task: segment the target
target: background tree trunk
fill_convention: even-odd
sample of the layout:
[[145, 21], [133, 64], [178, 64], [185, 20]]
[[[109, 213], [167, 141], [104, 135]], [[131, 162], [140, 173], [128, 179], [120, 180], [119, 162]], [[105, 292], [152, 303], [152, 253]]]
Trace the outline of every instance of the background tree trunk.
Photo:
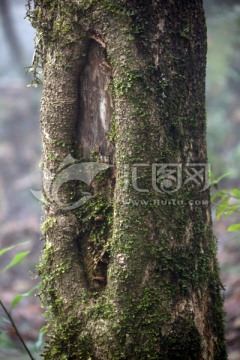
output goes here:
[[[153, 164], [182, 164], [183, 169], [189, 164], [207, 164], [205, 132], [205, 88], [206, 32], [203, 8], [201, 0], [146, 1], [124, 0], [80, 1], [53, 1], [37, 0], [30, 16], [40, 39], [38, 51], [42, 53], [44, 84], [41, 111], [43, 146], [43, 186], [47, 199], [43, 229], [46, 244], [39, 269], [42, 280], [42, 297], [49, 310], [49, 330], [44, 359], [226, 359], [223, 326], [222, 298], [216, 256], [216, 244], [212, 230], [209, 190], [203, 191], [193, 180], [175, 192], [167, 191], [169, 185], [174, 185], [175, 178], [168, 178], [168, 182], [152, 182], [152, 169], [162, 170]], [[96, 176], [90, 186], [80, 185], [69, 175], [57, 194], [61, 201], [56, 201], [57, 186], [52, 198], [47, 195], [53, 190], [55, 181], [72, 162], [72, 158], [81, 158], [85, 162], [94, 161], [98, 164], [113, 165]], [[71, 206], [83, 190], [93, 196], [80, 207]], [[183, 181], [188, 180], [184, 172]], [[197, 200], [199, 205], [189, 202]]]

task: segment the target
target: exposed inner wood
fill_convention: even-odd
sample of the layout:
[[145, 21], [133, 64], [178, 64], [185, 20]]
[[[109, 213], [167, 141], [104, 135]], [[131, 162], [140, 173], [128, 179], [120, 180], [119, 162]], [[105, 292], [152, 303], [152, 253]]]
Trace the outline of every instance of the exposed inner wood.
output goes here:
[[[106, 59], [106, 52], [102, 46], [94, 40], [91, 40], [88, 47], [86, 61], [79, 78], [79, 103], [78, 126], [78, 141], [84, 161], [94, 161], [114, 164], [114, 146], [108, 139], [110, 129], [113, 110], [113, 106], [111, 94], [109, 88], [112, 78], [111, 69]], [[111, 236], [111, 227], [108, 222], [108, 217], [112, 210], [111, 206], [113, 190], [115, 183], [113, 168], [109, 168], [101, 179], [93, 179], [89, 190], [93, 197], [86, 206], [89, 205], [91, 210], [87, 209], [83, 206], [79, 210], [81, 214], [80, 219], [80, 231], [78, 241], [78, 246], [84, 266], [87, 282], [90, 289], [97, 290], [103, 290], [107, 283], [107, 272], [109, 260], [108, 241]], [[101, 205], [101, 197], [103, 197], [108, 207]]]
[[110, 130], [110, 126], [113, 109], [112, 99], [110, 94], [109, 87], [111, 80], [111, 69], [106, 60], [105, 51], [96, 41], [92, 40], [89, 45], [86, 63], [81, 73], [79, 81], [79, 117], [78, 138], [84, 160], [89, 160], [91, 155], [98, 154], [103, 162], [112, 163], [113, 159], [114, 148], [107, 137]]

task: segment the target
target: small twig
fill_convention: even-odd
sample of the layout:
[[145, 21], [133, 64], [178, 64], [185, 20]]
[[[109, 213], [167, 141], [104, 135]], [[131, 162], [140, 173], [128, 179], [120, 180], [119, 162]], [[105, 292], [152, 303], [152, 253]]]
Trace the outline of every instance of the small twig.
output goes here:
[[14, 329], [18, 337], [24, 348], [28, 354], [31, 360], [35, 360], [34, 359], [26, 344], [18, 330], [16, 325], [10, 313], [6, 308], [4, 304], [3, 304], [1, 300], [0, 299], [0, 304], [6, 314]]

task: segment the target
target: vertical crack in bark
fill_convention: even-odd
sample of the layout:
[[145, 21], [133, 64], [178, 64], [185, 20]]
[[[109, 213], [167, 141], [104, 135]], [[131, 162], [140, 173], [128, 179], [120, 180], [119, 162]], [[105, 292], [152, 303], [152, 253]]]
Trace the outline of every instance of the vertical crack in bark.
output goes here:
[[[88, 47], [86, 62], [80, 74], [79, 81], [79, 95], [78, 134], [78, 142], [83, 161], [100, 163], [113, 164], [114, 160], [114, 145], [108, 138], [110, 130], [113, 111], [113, 103], [111, 94], [109, 89], [111, 82], [111, 68], [106, 59], [106, 51], [96, 41], [91, 40]], [[114, 185], [114, 171], [109, 165], [109, 168], [101, 172], [96, 176], [88, 189], [94, 197], [84, 206], [79, 209], [80, 233], [78, 243], [82, 260], [84, 265], [88, 282], [90, 289], [104, 289], [107, 283], [107, 271], [109, 260], [109, 242], [111, 237], [112, 217], [113, 210], [112, 205], [112, 197]]]
[[106, 55], [104, 50], [97, 42], [92, 40], [89, 45], [86, 63], [80, 75], [79, 88], [79, 101], [80, 107], [79, 111], [78, 134], [78, 138], [84, 160], [89, 160], [93, 154], [100, 155], [103, 162], [112, 163], [114, 154], [114, 147], [108, 139], [108, 135], [110, 130], [110, 126], [113, 110], [112, 97], [109, 90], [109, 86], [111, 82], [111, 68], [106, 59]]

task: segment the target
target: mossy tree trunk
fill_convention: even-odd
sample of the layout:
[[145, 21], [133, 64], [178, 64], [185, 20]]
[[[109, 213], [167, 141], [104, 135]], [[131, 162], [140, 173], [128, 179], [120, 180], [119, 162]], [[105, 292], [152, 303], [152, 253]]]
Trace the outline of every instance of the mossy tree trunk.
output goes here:
[[[41, 51], [44, 80], [41, 113], [43, 148], [43, 184], [46, 198], [62, 163], [66, 167], [73, 158], [113, 165], [95, 177], [90, 186], [83, 187], [71, 176], [60, 189], [61, 203], [47, 198], [43, 228], [46, 243], [39, 269], [42, 280], [42, 297], [48, 308], [49, 322], [45, 359], [203, 359], [226, 359], [224, 337], [221, 286], [216, 258], [216, 246], [212, 228], [209, 192], [187, 176], [183, 170], [191, 164], [207, 164], [205, 132], [206, 127], [205, 102], [206, 28], [201, 0], [146, 0], [88, 0], [37, 0], [30, 16], [39, 36], [38, 55]], [[161, 163], [183, 171], [182, 186], [171, 188], [177, 180], [164, 172]], [[71, 207], [84, 190], [90, 192], [92, 197], [81, 206]]]

